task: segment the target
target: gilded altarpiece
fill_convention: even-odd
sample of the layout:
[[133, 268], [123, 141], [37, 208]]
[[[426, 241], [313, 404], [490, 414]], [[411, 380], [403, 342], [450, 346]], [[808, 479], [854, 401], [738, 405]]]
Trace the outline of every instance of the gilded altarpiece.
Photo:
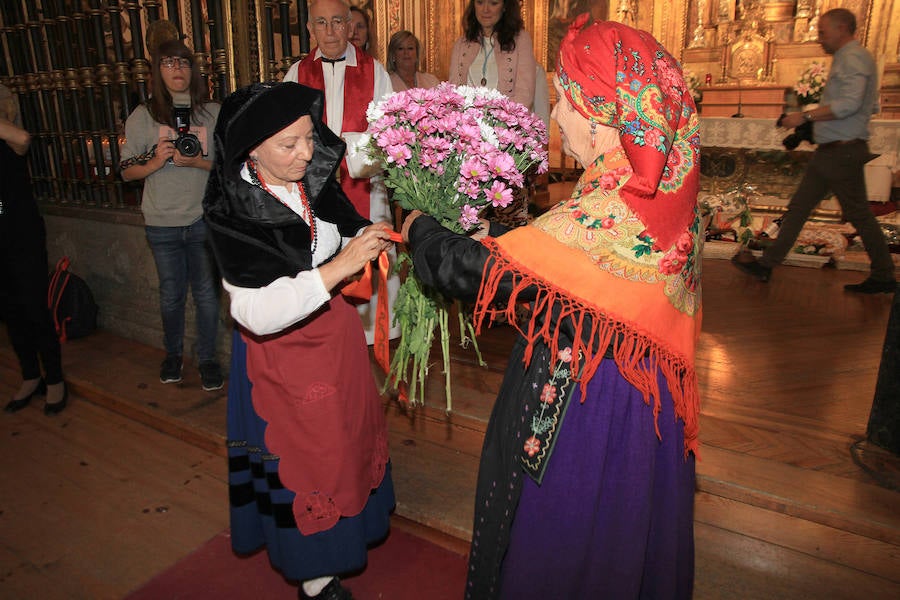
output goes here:
[[[522, 13], [526, 30], [531, 33], [537, 60], [548, 72], [555, 67], [555, 54], [559, 43], [569, 24], [578, 14], [589, 12], [596, 18], [618, 20], [651, 32], [670, 49], [681, 48], [685, 39], [688, 0], [676, 0], [669, 2], [640, 3], [635, 0], [522, 0]], [[376, 0], [376, 6], [385, 5], [385, 12], [376, 13], [385, 16], [378, 23], [379, 38], [385, 47], [392, 33], [407, 28], [418, 37], [423, 47], [422, 68], [442, 78], [446, 77], [449, 67], [449, 59], [453, 44], [462, 33], [462, 18], [468, 0], [443, 0], [439, 3], [435, 0]]]
[[847, 8], [857, 17], [857, 39], [877, 57], [880, 73], [891, 72], [891, 65], [900, 63], [900, 3], [893, 0], [689, 0], [683, 5], [686, 34], [681, 57], [684, 65], [702, 78], [709, 73], [712, 85], [779, 85], [790, 88], [814, 59], [829, 64], [830, 60], [817, 42], [818, 16], [833, 8]]

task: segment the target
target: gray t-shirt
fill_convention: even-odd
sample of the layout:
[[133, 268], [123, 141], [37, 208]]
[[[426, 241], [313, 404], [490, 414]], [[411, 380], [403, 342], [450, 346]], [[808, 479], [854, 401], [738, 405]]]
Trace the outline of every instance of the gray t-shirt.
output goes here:
[[[203, 169], [190, 167], [179, 167], [170, 162], [162, 168], [147, 176], [144, 182], [141, 205], [146, 225], [171, 227], [188, 226], [202, 217], [202, 201], [209, 172]], [[145, 105], [140, 105], [129, 116], [125, 125], [126, 141], [122, 150], [122, 161], [147, 153], [163, 136], [174, 140], [178, 135], [170, 126], [154, 121]], [[190, 132], [197, 136], [201, 144], [203, 157], [208, 160], [214, 160], [213, 132], [220, 108], [219, 103], [209, 102], [204, 105], [204, 109], [192, 112]]]

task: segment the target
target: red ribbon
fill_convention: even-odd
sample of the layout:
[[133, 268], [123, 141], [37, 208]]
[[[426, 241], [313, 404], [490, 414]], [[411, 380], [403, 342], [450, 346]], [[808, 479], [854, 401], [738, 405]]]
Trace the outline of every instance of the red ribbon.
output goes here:
[[388, 298], [387, 279], [390, 262], [386, 251], [382, 251], [377, 259], [378, 265], [378, 286], [379, 290], [375, 324], [373, 349], [376, 361], [382, 368], [387, 375], [390, 369], [389, 344], [390, 315]]
[[[374, 342], [373, 347], [376, 360], [386, 374], [390, 370], [389, 348], [390, 317], [387, 284], [388, 273], [390, 268], [390, 262], [387, 252], [382, 251], [377, 258], [378, 273], [377, 289], [381, 291], [378, 295], [374, 333]], [[373, 283], [372, 262], [367, 262], [364, 268], [362, 275], [359, 279], [344, 286], [341, 291], [344, 296], [359, 302], [369, 302], [373, 293]]]
[[[390, 356], [389, 341], [390, 317], [387, 280], [390, 267], [390, 262], [387, 252], [382, 251], [377, 258], [378, 276], [377, 287], [381, 291], [378, 295], [374, 333], [373, 350], [376, 361], [387, 375], [390, 371]], [[366, 263], [361, 277], [357, 280], [347, 284], [342, 288], [341, 293], [346, 297], [360, 303], [369, 302], [373, 293], [373, 284], [372, 261]], [[400, 233], [391, 230], [389, 240], [399, 243], [403, 241]], [[400, 399], [406, 402], [408, 397], [404, 390], [401, 381]]]

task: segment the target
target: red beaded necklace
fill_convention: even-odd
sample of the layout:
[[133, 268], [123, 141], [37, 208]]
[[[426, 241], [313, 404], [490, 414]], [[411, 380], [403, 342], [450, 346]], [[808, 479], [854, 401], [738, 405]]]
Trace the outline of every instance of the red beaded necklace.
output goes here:
[[[303, 216], [308, 223], [310, 228], [311, 252], [314, 254], [317, 246], [317, 237], [318, 233], [316, 225], [316, 219], [309, 202], [305, 188], [301, 181], [295, 182], [299, 190], [300, 199], [305, 213]], [[270, 189], [259, 172], [256, 167], [256, 162], [252, 159], [248, 159], [245, 163], [247, 167], [251, 182], [267, 192], [274, 197], [285, 206], [290, 208], [281, 198]]]

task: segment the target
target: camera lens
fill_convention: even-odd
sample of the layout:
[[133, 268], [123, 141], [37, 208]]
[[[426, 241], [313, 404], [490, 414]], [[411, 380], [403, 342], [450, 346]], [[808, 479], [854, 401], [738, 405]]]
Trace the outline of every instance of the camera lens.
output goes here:
[[201, 145], [196, 135], [188, 133], [182, 134], [175, 140], [174, 144], [177, 151], [184, 156], [189, 157], [193, 157], [199, 155], [201, 150]]

